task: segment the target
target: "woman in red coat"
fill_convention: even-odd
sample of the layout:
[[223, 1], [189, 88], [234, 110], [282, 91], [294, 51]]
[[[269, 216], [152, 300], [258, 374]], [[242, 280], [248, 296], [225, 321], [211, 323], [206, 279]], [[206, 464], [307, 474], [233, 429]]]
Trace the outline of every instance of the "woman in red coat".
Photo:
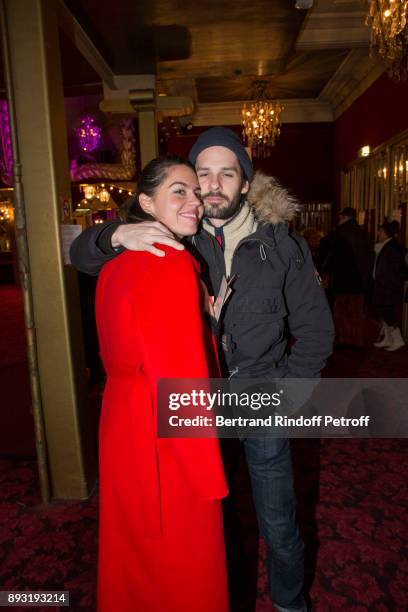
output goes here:
[[[98, 282], [96, 308], [101, 353], [107, 376], [100, 427], [100, 520], [98, 602], [98, 612], [228, 612], [228, 600], [223, 531], [220, 499], [228, 493], [217, 439], [158, 439], [156, 431], [156, 407], [157, 383], [160, 378], [205, 378], [209, 376], [206, 355], [205, 328], [203, 324], [202, 297], [198, 264], [188, 252], [165, 248], [165, 257], [157, 257], [147, 252], [126, 251], [104, 266]], [[161, 158], [149, 162], [139, 179], [137, 194], [128, 207], [127, 216], [130, 223], [153, 218], [163, 223], [178, 237], [195, 234], [203, 212], [198, 183], [194, 170], [189, 164], [177, 158]]]

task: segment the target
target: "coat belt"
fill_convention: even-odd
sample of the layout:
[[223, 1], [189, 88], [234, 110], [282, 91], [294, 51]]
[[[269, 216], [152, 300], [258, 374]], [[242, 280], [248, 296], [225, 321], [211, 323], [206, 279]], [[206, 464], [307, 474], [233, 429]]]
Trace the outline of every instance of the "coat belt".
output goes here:
[[101, 357], [107, 376], [129, 380], [133, 380], [135, 376], [142, 367], [142, 360], [138, 363], [134, 364], [111, 359], [106, 357], [101, 353]]
[[[140, 469], [138, 476], [141, 507], [146, 536], [156, 538], [162, 536], [161, 494], [160, 485], [155, 418], [156, 414], [153, 404], [155, 400], [148, 381], [146, 377], [145, 393], [149, 396], [152, 406], [152, 411], [145, 411], [135, 410], [136, 432], [134, 443], [135, 453], [140, 452], [144, 454], [143, 469], [138, 462]], [[141, 362], [137, 364], [122, 362], [105, 357], [101, 354], [102, 359], [108, 378], [133, 381], [138, 374], [144, 375]]]

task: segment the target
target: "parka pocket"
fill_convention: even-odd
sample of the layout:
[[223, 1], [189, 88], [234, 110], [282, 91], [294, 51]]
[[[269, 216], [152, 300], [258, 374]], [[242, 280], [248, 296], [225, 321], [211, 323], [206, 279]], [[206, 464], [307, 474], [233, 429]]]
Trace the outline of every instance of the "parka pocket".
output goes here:
[[266, 295], [262, 292], [252, 292], [248, 295], [237, 297], [233, 303], [234, 311], [237, 313], [244, 313], [256, 315], [264, 315], [268, 316], [275, 315], [274, 318], [282, 317], [282, 318], [286, 316], [286, 309], [281, 291], [274, 294]]

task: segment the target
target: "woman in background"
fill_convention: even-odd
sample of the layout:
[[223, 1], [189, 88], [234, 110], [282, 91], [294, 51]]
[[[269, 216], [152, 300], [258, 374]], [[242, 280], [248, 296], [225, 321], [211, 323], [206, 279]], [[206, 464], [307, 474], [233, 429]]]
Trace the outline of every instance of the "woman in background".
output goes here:
[[[165, 247], [165, 257], [159, 258], [147, 252], [126, 251], [104, 266], [97, 283], [96, 312], [102, 360], [107, 374], [100, 428], [100, 528], [98, 612], [228, 612], [228, 602], [223, 531], [220, 499], [228, 493], [217, 439], [173, 439], [157, 437], [157, 383], [160, 378], [207, 378], [209, 374], [206, 355], [210, 345], [205, 339], [208, 332], [203, 323], [203, 292], [201, 287], [198, 264], [188, 252]], [[150, 219], [162, 222], [179, 238], [196, 234], [203, 211], [198, 182], [193, 167], [179, 158], [160, 158], [148, 163], [139, 180], [137, 194], [127, 205], [127, 221], [133, 223]]]
[[378, 240], [375, 246], [375, 253], [376, 257], [373, 272], [374, 283], [372, 304], [376, 309], [381, 321], [380, 339], [373, 346], [384, 348], [388, 351], [394, 351], [405, 345], [399, 326], [399, 310], [402, 300], [404, 257], [404, 250], [398, 243], [396, 239], [399, 229], [399, 224], [396, 220], [381, 225], [378, 232]]

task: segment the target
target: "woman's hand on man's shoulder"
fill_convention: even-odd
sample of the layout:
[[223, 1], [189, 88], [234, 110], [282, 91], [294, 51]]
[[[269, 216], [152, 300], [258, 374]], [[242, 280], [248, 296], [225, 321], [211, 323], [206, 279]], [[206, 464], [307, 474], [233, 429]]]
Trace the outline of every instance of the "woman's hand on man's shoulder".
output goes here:
[[147, 221], [139, 223], [120, 224], [112, 235], [111, 241], [113, 249], [121, 246], [129, 250], [136, 251], [146, 251], [160, 257], [165, 256], [165, 252], [153, 245], [156, 243], [169, 246], [177, 250], [183, 250], [184, 246], [178, 241], [167, 227], [158, 221]]

